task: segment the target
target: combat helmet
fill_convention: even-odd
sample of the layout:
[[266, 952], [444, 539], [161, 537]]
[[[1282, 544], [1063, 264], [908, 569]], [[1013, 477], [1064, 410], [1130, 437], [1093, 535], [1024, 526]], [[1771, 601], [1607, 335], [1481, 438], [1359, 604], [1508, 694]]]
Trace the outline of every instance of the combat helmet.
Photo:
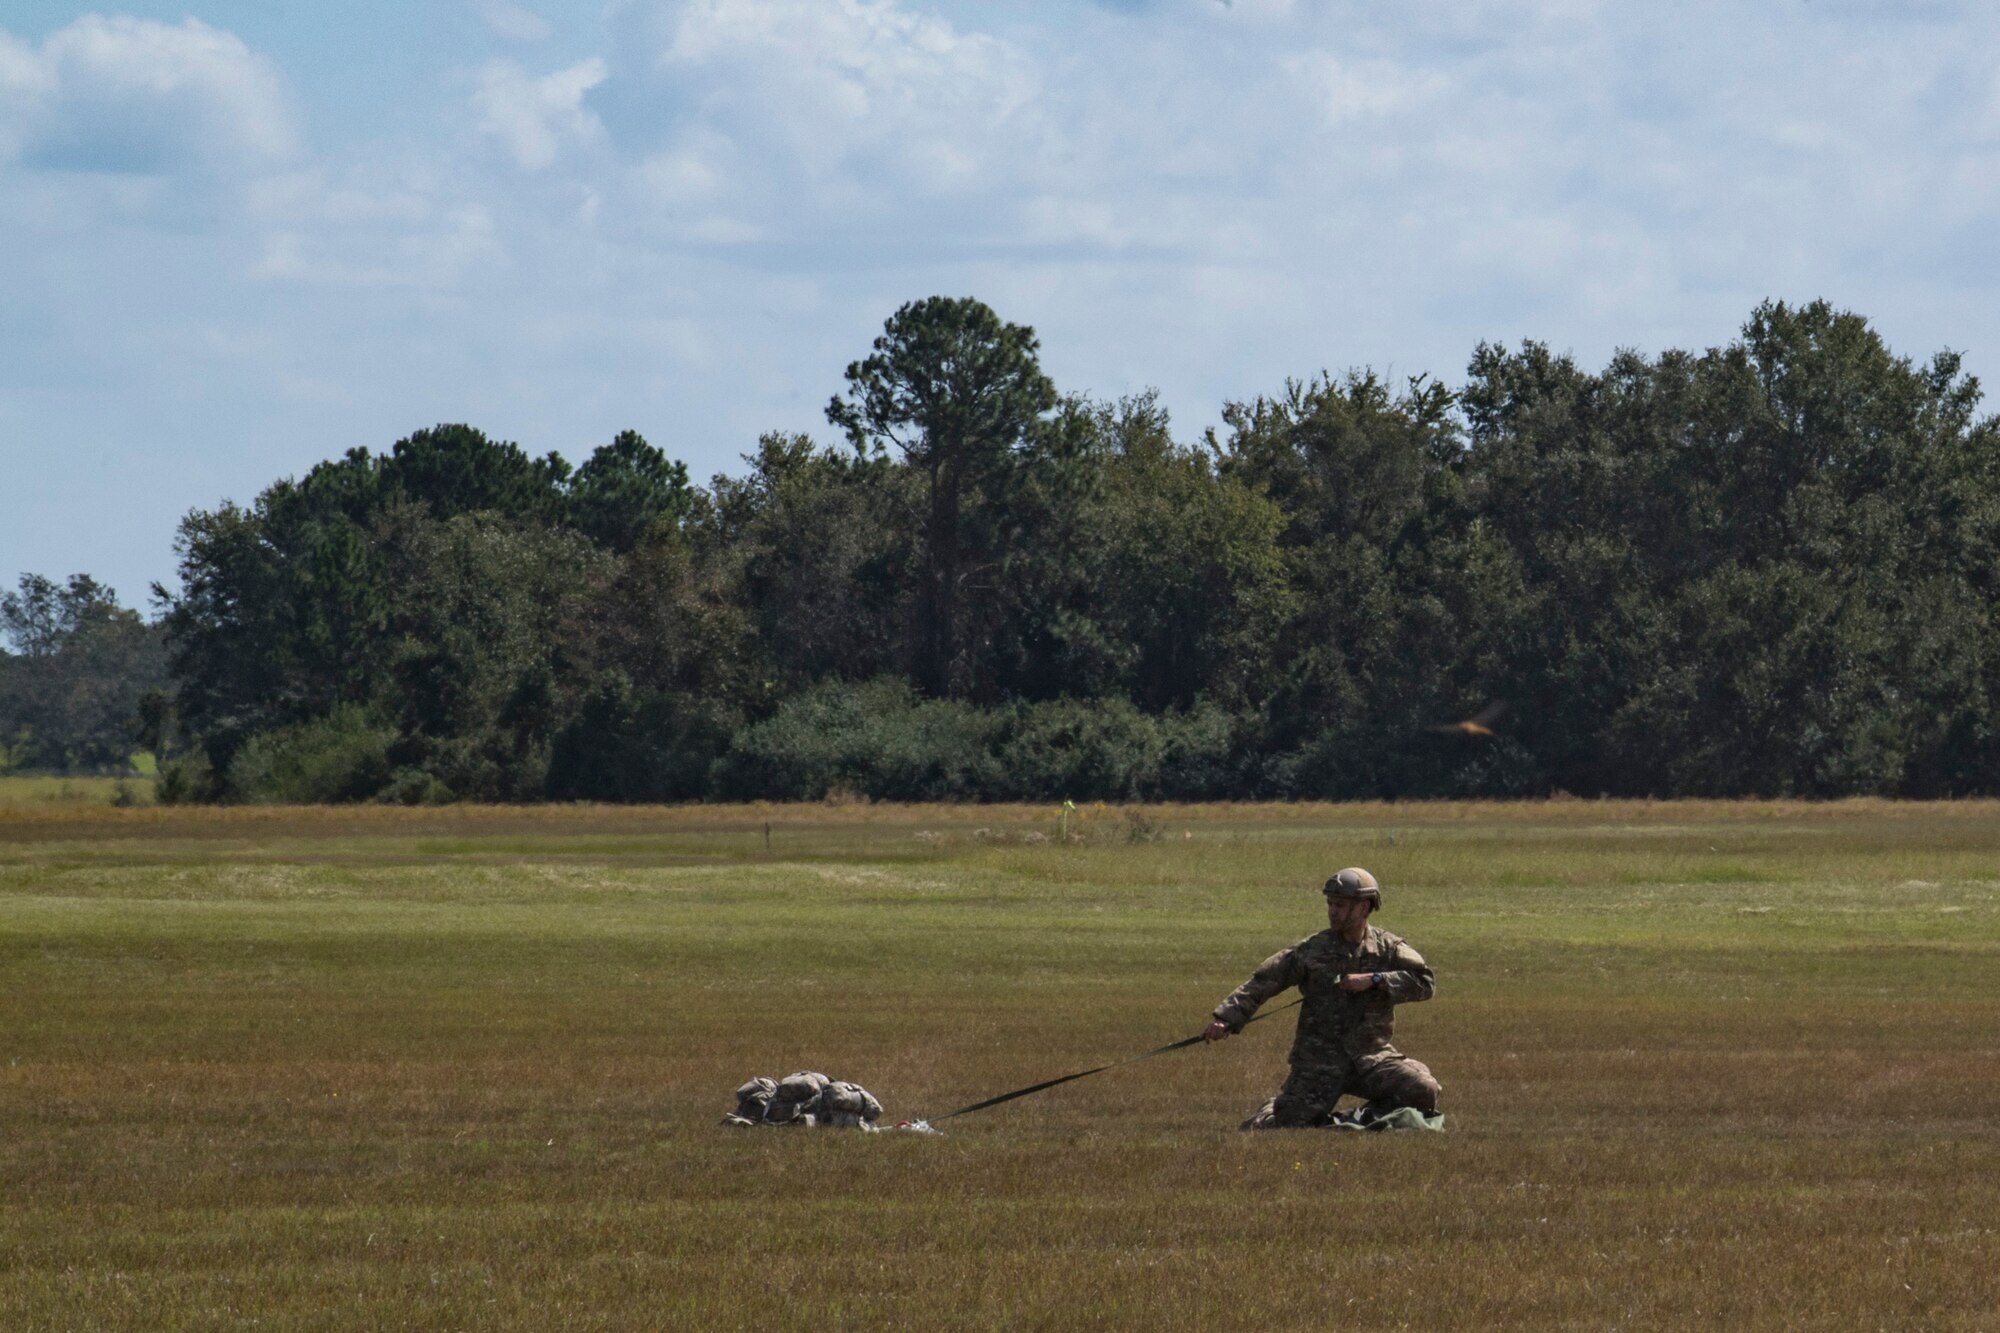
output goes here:
[[1381, 906], [1381, 895], [1378, 883], [1371, 873], [1359, 867], [1350, 867], [1340, 871], [1326, 881], [1323, 892], [1328, 899], [1360, 898], [1369, 902], [1371, 912]]

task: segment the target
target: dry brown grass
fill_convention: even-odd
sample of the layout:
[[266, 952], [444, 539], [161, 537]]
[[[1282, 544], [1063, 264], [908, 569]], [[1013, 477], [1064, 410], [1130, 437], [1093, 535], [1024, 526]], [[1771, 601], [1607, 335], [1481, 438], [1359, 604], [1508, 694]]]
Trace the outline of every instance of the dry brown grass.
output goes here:
[[[2000, 827], [1994, 806], [1568, 804], [1536, 806], [1220, 807], [1150, 811], [1165, 840], [1130, 846], [1119, 811], [1087, 812], [1076, 847], [994, 840], [1054, 828], [1054, 809], [832, 808], [0, 812], [0, 1327], [15, 1328], [1215, 1327], [1257, 1326], [1993, 1328], [2000, 1300]], [[1439, 968], [1440, 999], [1405, 1012], [1399, 1037], [1445, 1080], [1446, 1136], [1238, 1135], [1232, 1127], [1281, 1076], [1284, 1022], [952, 1122], [947, 1138], [716, 1129], [739, 1081], [808, 1066], [867, 1083], [896, 1115], [925, 1114], [1182, 1035], [1268, 949], [1313, 929], [1316, 875], [1358, 861], [1390, 886], [1385, 924], [1412, 937]]]

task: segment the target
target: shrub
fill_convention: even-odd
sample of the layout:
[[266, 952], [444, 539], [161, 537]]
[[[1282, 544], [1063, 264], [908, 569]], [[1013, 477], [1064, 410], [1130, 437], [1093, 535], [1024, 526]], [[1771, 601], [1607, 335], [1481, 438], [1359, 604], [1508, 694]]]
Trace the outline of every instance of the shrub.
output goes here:
[[555, 799], [618, 802], [664, 802], [697, 799], [704, 794], [711, 767], [730, 742], [730, 729], [715, 707], [697, 699], [663, 693], [639, 694], [622, 671], [613, 670], [600, 679], [586, 695], [575, 718], [557, 734], [550, 750], [546, 794]]
[[1020, 707], [999, 757], [1004, 783], [1012, 797], [1030, 802], [1062, 798], [1117, 800], [1136, 800], [1157, 783], [1163, 749], [1159, 725], [1125, 699], [1113, 698], [1087, 701], [1066, 699]]
[[878, 800], [971, 800], [991, 793], [1000, 780], [992, 749], [1002, 727], [999, 719], [970, 705], [949, 701], [923, 701], [905, 681], [880, 680], [859, 684], [827, 682], [807, 690], [783, 704], [772, 717], [742, 730], [716, 768], [715, 790], [726, 798], [819, 800], [840, 789]]
[[388, 750], [397, 738], [394, 729], [378, 722], [359, 705], [341, 705], [321, 719], [262, 732], [250, 738], [228, 766], [228, 792], [237, 799], [260, 803], [303, 804], [366, 800], [387, 785], [391, 772]]
[[1209, 701], [1201, 701], [1187, 711], [1162, 715], [1155, 719], [1162, 745], [1153, 795], [1164, 800], [1197, 801], [1229, 799], [1242, 793], [1251, 784], [1245, 775], [1244, 740], [1250, 722]]
[[410, 806], [447, 804], [456, 798], [449, 786], [434, 775], [420, 768], [405, 766], [395, 770], [384, 787], [373, 798], [380, 803]]
[[930, 700], [873, 715], [862, 739], [862, 746], [854, 755], [856, 784], [875, 800], [922, 801], [980, 799], [1002, 787], [1002, 771], [992, 749], [1003, 731], [1003, 719], [993, 713], [956, 701]]
[[214, 771], [206, 755], [201, 750], [160, 763], [155, 781], [155, 800], [165, 805], [205, 803], [217, 800], [220, 794]]
[[734, 738], [729, 751], [718, 762], [712, 786], [720, 796], [738, 799], [817, 800], [847, 780], [870, 710], [908, 706], [912, 693], [906, 683], [887, 681], [863, 685], [829, 682], [808, 689], [783, 703], [772, 716], [743, 729]]

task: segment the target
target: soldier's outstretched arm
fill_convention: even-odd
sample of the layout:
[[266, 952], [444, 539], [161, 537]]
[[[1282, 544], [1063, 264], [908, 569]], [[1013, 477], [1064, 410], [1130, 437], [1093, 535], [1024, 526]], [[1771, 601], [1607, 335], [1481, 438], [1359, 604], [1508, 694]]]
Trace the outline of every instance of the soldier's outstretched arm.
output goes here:
[[[1257, 968], [1250, 977], [1219, 1004], [1213, 1012], [1211, 1028], [1204, 1034], [1210, 1041], [1240, 1030], [1262, 1004], [1289, 987], [1296, 985], [1304, 978], [1295, 945], [1273, 955]], [[1215, 1030], [1218, 1025], [1225, 1030], [1219, 1033]]]

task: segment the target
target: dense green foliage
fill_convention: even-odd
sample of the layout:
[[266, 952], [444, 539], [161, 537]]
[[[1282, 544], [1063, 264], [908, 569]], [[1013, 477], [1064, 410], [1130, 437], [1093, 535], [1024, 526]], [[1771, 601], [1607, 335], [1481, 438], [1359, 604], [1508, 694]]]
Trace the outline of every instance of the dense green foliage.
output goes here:
[[[1893, 355], [1861, 318], [1825, 306], [1764, 305], [1728, 347], [1620, 356], [1595, 373], [1540, 345], [1477, 348], [1463, 386], [1326, 374], [1226, 408], [1222, 430], [1181, 442], [1151, 395], [1107, 403], [1059, 395], [1037, 365], [1035, 336], [974, 301], [933, 298], [900, 309], [827, 411], [844, 444], [768, 435], [738, 475], [693, 488], [683, 467], [627, 432], [575, 469], [456, 425], [417, 433], [382, 456], [358, 449], [238, 506], [190, 514], [179, 536], [183, 588], [166, 609], [178, 727], [192, 743], [164, 780], [169, 797], [304, 800], [816, 798], [836, 792], [895, 799], [1327, 797], [1532, 794], [1941, 795], [2000, 791], [1999, 430], [1952, 353], [1919, 365]], [[1449, 727], [1498, 700], [1512, 707], [1490, 733]]]
[[113, 591], [86, 575], [73, 575], [64, 585], [32, 573], [21, 578], [17, 590], [0, 596], [0, 635], [12, 648], [0, 650], [0, 769], [35, 769], [70, 772], [124, 772], [144, 734], [147, 715], [157, 717], [159, 699], [147, 697], [166, 683], [166, 658], [158, 629], [145, 625], [136, 612], [120, 607]]

